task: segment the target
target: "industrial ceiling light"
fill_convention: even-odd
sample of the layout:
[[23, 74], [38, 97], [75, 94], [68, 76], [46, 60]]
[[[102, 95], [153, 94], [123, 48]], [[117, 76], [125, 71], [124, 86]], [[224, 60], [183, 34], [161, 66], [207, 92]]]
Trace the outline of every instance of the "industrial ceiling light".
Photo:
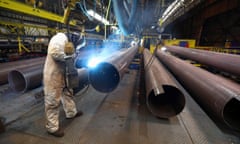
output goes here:
[[156, 27], [153, 25], [152, 24], [151, 29], [154, 29]]
[[176, 9], [180, 6], [180, 4], [179, 0], [175, 0], [172, 4], [168, 6], [168, 7], [164, 12], [162, 17], [162, 21], [165, 22], [168, 18], [169, 17], [173, 14], [171, 13], [174, 13]]
[[170, 20], [176, 19], [176, 15], [175, 17], [176, 13], [178, 16], [183, 14], [187, 12], [191, 8], [193, 7], [190, 5], [195, 5], [201, 2], [201, 0], [196, 1], [192, 0], [176, 0], [172, 2], [167, 8], [164, 12], [162, 16], [159, 20], [159, 25], [162, 26], [164, 22], [165, 23], [166, 23]]
[[90, 9], [91, 10], [87, 10], [87, 13], [91, 16], [97, 20], [101, 22], [105, 25], [109, 25], [109, 21], [108, 21], [104, 18], [94, 11]]

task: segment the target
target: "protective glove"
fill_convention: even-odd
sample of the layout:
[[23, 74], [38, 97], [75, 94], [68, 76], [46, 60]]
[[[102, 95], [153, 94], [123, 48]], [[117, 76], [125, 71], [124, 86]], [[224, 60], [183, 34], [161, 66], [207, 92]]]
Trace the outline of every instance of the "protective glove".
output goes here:
[[64, 49], [64, 53], [67, 55], [71, 55], [74, 54], [75, 48], [74, 50], [74, 46], [72, 42], [67, 42], [65, 45]]

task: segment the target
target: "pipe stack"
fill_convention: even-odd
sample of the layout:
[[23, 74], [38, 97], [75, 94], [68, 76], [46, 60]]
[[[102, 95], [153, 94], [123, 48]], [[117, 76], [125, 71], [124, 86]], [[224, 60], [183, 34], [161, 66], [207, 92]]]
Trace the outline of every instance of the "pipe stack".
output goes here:
[[13, 90], [17, 92], [21, 92], [23, 93], [30, 89], [36, 88], [40, 86], [42, 84], [42, 80], [43, 76], [42, 77], [43, 71], [43, 64], [39, 65], [33, 66], [32, 67], [22, 68], [10, 71], [8, 77], [9, 85]]
[[194, 66], [166, 53], [161, 51], [162, 50], [157, 50], [157, 56], [163, 64], [165, 64], [171, 71], [181, 83], [190, 93], [191, 95], [196, 101], [204, 110], [208, 114], [217, 118], [233, 129], [240, 130], [240, 118], [238, 114], [240, 113], [240, 85], [222, 77], [215, 75], [200, 68]]
[[144, 55], [144, 59], [145, 79], [147, 95], [146, 100], [148, 109], [150, 110], [152, 114], [158, 117], [163, 118], [168, 118], [176, 115], [180, 113], [183, 109], [185, 105], [185, 98], [183, 94], [173, 80], [170, 74], [158, 60], [147, 49], [144, 49], [143, 53]]
[[[28, 90], [36, 88], [42, 85], [43, 69], [43, 64], [39, 65], [26, 68], [22, 68], [10, 71], [8, 77], [9, 85], [14, 91], [23, 93], [27, 91]], [[76, 93], [78, 92], [82, 89], [89, 83], [88, 80], [88, 72], [86, 69], [82, 68], [83, 69], [78, 69], [78, 75], [79, 83], [79, 87], [73, 89], [75, 94]]]
[[45, 61], [45, 57], [39, 57], [41, 58], [37, 58], [24, 60], [11, 62], [3, 63], [0, 64], [0, 85], [5, 84], [8, 82], [8, 73], [11, 71], [15, 69], [22, 69], [34, 66], [43, 64]]
[[229, 54], [214, 52], [203, 50], [194, 49], [190, 48], [186, 48], [177, 46], [166, 46], [167, 50], [168, 51], [175, 54], [183, 57], [189, 59], [196, 61], [200, 63], [214, 67], [218, 69], [229, 73], [238, 76], [240, 76], [240, 57], [239, 55]]

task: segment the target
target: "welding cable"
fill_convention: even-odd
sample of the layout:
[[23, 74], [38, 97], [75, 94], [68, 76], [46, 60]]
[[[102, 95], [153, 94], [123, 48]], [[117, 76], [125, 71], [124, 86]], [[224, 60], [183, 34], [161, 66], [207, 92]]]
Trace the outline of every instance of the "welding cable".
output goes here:
[[96, 0], [92, 0], [94, 1], [94, 8], [93, 8], [96, 13]]
[[123, 11], [124, 7], [123, 1], [113, 0], [113, 6], [114, 12], [116, 16], [119, 26], [124, 35], [126, 35], [131, 34], [134, 30], [136, 26], [136, 20], [135, 22], [136, 16], [137, 6], [138, 0], [133, 0], [133, 2], [131, 8], [130, 14], [131, 15], [127, 16], [126, 11]]
[[66, 0], [62, 0], [61, 3], [63, 10], [67, 7], [67, 1]]
[[[90, 84], [88, 84], [82, 89], [81, 93], [76, 95], [76, 94], [73, 96], [77, 97], [81, 97], [89, 90]], [[78, 93], [79, 93], [79, 92], [78, 91]]]
[[80, 7], [81, 10], [86, 17], [87, 15], [87, 18], [91, 21], [93, 21], [93, 19], [87, 12], [87, 11], [86, 7], [82, 6], [84, 5], [82, 2], [82, 1], [78, 2], [77, 1], [77, 6]]
[[81, 1], [83, 2], [82, 5], [83, 3], [83, 8], [84, 10], [87, 14], [89, 16], [87, 12], [88, 10], [86, 6], [86, 1], [85, 0]]
[[[105, 18], [107, 20], [108, 19], [108, 15], [111, 4], [111, 0], [109, 0], [108, 6]], [[104, 28], [104, 37], [106, 40], [107, 34], [107, 25], [105, 23]]]
[[107, 21], [108, 17], [109, 11], [111, 4], [111, 0], [109, 0], [108, 6], [105, 18]]
[[78, 51], [82, 48], [86, 46], [86, 39], [84, 35], [83, 38], [83, 42], [81, 44], [77, 45], [76, 50], [77, 51]]
[[92, 32], [96, 30], [96, 27], [88, 29], [85, 29], [85, 32]]

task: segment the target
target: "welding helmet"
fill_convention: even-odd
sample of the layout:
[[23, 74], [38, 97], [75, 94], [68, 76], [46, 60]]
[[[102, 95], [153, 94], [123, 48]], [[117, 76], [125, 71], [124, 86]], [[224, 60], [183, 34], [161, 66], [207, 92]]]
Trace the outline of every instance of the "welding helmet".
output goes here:
[[68, 33], [67, 36], [68, 36], [68, 40], [73, 43], [74, 47], [75, 48], [83, 42], [83, 40], [81, 34], [74, 32], [72, 33]]

